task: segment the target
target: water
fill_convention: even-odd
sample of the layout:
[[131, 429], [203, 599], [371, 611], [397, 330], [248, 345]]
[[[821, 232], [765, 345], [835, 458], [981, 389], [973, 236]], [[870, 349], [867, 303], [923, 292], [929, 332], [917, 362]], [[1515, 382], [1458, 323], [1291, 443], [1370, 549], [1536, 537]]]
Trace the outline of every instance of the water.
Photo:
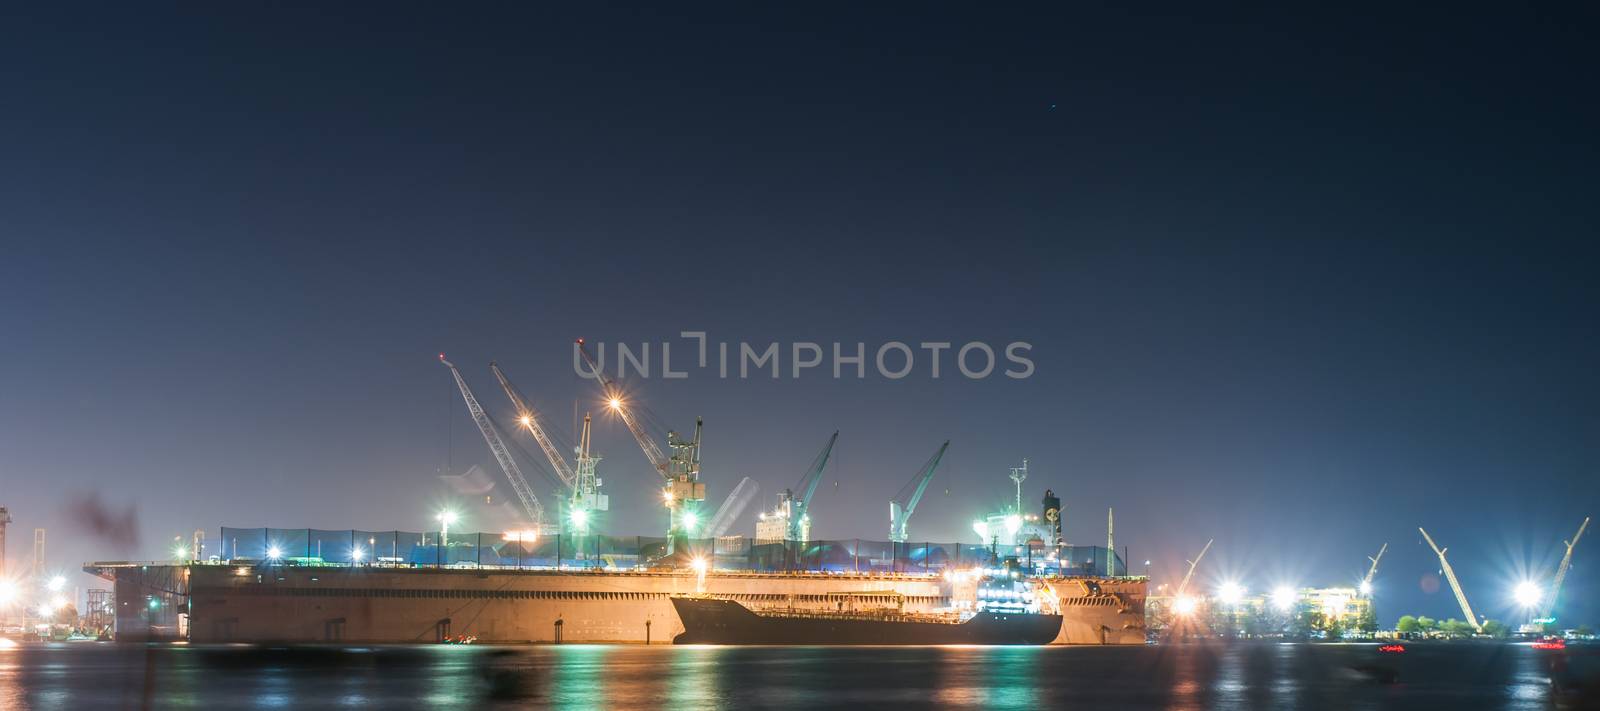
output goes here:
[[[884, 708], [1033, 709], [1055, 708], [1134, 709], [1545, 709], [1559, 696], [1551, 687], [1550, 654], [1514, 644], [1411, 645], [1404, 655], [1379, 654], [1373, 646], [1257, 643], [1147, 647], [817, 647], [465, 646], [260, 648], [245, 646], [126, 645], [77, 643], [24, 645], [0, 650], [0, 709], [199, 708], [321, 708], [544, 707], [575, 710], [622, 709]], [[1572, 658], [1595, 659], [1574, 648]]]

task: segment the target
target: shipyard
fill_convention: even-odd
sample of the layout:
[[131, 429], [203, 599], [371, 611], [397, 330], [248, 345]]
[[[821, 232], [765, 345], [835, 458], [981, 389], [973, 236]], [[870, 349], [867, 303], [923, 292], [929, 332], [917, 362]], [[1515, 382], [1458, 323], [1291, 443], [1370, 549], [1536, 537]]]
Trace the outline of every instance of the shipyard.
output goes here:
[[[772, 509], [748, 512], [756, 486], [747, 477], [713, 509], [700, 471], [703, 422], [696, 422], [692, 435], [653, 437], [620, 386], [579, 338], [572, 346], [598, 388], [599, 401], [632, 436], [648, 463], [662, 477], [658, 497], [668, 523], [665, 535], [622, 537], [595, 530], [610, 503], [591, 446], [594, 418], [587, 413], [569, 459], [528, 399], [497, 362], [488, 366], [511, 412], [509, 417], [493, 417], [455, 364], [440, 355], [479, 434], [525, 515], [514, 531], [463, 532], [461, 512], [446, 509], [436, 514], [437, 530], [426, 532], [220, 528], [209, 550], [204, 530], [175, 545], [173, 561], [91, 562], [83, 568], [111, 585], [109, 637], [126, 641], [300, 643], [669, 643], [697, 638], [678, 613], [686, 596], [730, 602], [754, 614], [846, 614], [871, 617], [944, 614], [959, 622], [997, 613], [1046, 619], [1054, 632], [1037, 644], [1144, 644], [1146, 577], [1131, 575], [1115, 547], [1109, 517], [1106, 546], [1072, 546], [1061, 538], [1061, 500], [1049, 489], [1031, 510], [1023, 504], [1028, 461], [1008, 471], [1015, 495], [1008, 507], [973, 521], [974, 543], [918, 541], [910, 524], [951, 445], [944, 441], [888, 502], [888, 540], [827, 540], [813, 535], [811, 506], [841, 434], [833, 432], [794, 487], [782, 489]], [[519, 441], [535, 444], [564, 487], [548, 508], [524, 473], [533, 463]], [[729, 534], [742, 512], [755, 523], [754, 536]], [[894, 635], [878, 633], [878, 643], [895, 643]]]
[[11, 3], [1, 21], [0, 165], [0, 711], [243, 709], [875, 710], [1468, 711], [1600, 709], [1600, 545], [1588, 530], [1600, 508], [1600, 211], [1594, 67], [1600, 66], [1600, 5], [1345, 4], [389, 3]]

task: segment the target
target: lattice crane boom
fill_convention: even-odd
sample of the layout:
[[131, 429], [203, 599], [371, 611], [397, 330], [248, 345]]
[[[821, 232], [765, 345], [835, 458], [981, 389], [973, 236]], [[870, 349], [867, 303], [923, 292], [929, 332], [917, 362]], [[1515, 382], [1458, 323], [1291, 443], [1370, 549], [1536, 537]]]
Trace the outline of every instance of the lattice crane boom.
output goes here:
[[663, 477], [670, 478], [668, 458], [629, 410], [620, 390], [613, 381], [605, 376], [602, 369], [588, 351], [582, 339], [577, 339], [576, 347], [595, 379], [599, 382], [606, 397], [608, 407], [618, 414], [652, 465]]
[[1482, 627], [1473, 612], [1455, 574], [1446, 557], [1447, 549], [1441, 549], [1433, 540], [1425, 530], [1419, 527], [1419, 531], [1439, 558], [1442, 569], [1450, 585], [1460, 607], [1468, 622], [1477, 632], [1482, 633]]
[[1177, 589], [1174, 595], [1178, 597], [1182, 596], [1186, 590], [1187, 586], [1190, 582], [1199, 563], [1214, 542], [1214, 539], [1210, 539], [1199, 554], [1194, 560], [1189, 562], [1189, 568]]
[[569, 489], [574, 489], [579, 485], [578, 476], [568, 464], [563, 456], [549, 438], [544, 430], [538, 414], [530, 405], [495, 362], [491, 362], [490, 367], [505, 393], [512, 402], [518, 413], [518, 423], [531, 433], [558, 476]]
[[1566, 548], [1565, 554], [1559, 565], [1544, 607], [1539, 617], [1550, 620], [1554, 612], [1556, 601], [1571, 563], [1574, 548], [1585, 531], [1590, 520], [1587, 516], [1574, 536], [1570, 541], [1564, 541]]
[[471, 415], [496, 459], [510, 483], [524, 510], [536, 530], [542, 528], [544, 516], [542, 506], [488, 416], [455, 366], [440, 353], [439, 361], [450, 369]]
[[1371, 562], [1369, 569], [1360, 584], [1359, 591], [1363, 594], [1369, 594], [1371, 590], [1371, 585], [1380, 561], [1384, 554], [1387, 548], [1387, 543], [1385, 542], [1376, 556], [1368, 558]]

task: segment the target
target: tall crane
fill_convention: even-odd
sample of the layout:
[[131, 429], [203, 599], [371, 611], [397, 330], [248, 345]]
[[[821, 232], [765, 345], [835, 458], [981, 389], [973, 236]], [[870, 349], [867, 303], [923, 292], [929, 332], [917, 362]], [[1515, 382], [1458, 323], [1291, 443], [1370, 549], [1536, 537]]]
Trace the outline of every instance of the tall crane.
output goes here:
[[579, 443], [574, 449], [576, 468], [571, 467], [546, 432], [539, 414], [495, 362], [491, 362], [490, 367], [505, 393], [518, 412], [517, 422], [533, 436], [567, 491], [565, 514], [561, 518], [561, 526], [578, 535], [586, 534], [590, 528], [592, 512], [608, 510], [608, 498], [600, 492], [600, 481], [595, 472], [595, 465], [601, 458], [592, 456], [590, 449], [591, 417], [586, 413]]
[[1371, 563], [1368, 571], [1360, 583], [1358, 590], [1359, 594], [1366, 596], [1370, 596], [1372, 592], [1372, 582], [1379, 563], [1387, 548], [1387, 543], [1385, 542], [1376, 556], [1368, 558]]
[[542, 531], [544, 522], [543, 508], [523, 475], [518, 465], [501, 439], [490, 419], [455, 366], [441, 353], [439, 357], [440, 362], [450, 369], [471, 415], [511, 485], [534, 529]]
[[1175, 592], [1174, 597], [1182, 597], [1186, 590], [1187, 586], [1190, 582], [1198, 564], [1214, 542], [1214, 539], [1210, 539], [1193, 561], [1189, 561], [1189, 567], [1184, 577]]
[[1473, 612], [1454, 572], [1446, 558], [1447, 549], [1441, 549], [1433, 540], [1425, 530], [1419, 527], [1419, 531], [1439, 558], [1442, 570], [1451, 586], [1460, 607], [1468, 623], [1472, 625], [1476, 632], [1481, 633], [1482, 627]]
[[725, 535], [737, 518], [759, 492], [759, 484], [748, 477], [743, 477], [718, 508], [705, 529], [709, 537], [716, 538]]
[[693, 438], [686, 440], [673, 431], [667, 433], [668, 446], [672, 451], [671, 457], [666, 456], [631, 411], [615, 382], [605, 376], [603, 370], [589, 353], [582, 339], [577, 339], [575, 345], [593, 376], [600, 384], [610, 409], [619, 415], [649, 461], [666, 482], [662, 495], [669, 514], [667, 554], [672, 555], [678, 551], [680, 539], [687, 539], [703, 522], [699, 509], [705, 498], [705, 485], [699, 481], [702, 421], [697, 417]]
[[927, 461], [919, 472], [890, 502], [890, 541], [897, 543], [905, 543], [908, 539], [908, 522], [924, 493], [949, 445], [947, 439], [932, 457]]
[[537, 412], [498, 366], [496, 362], [491, 361], [490, 368], [517, 412], [517, 422], [533, 436], [559, 478], [571, 489], [578, 485], [576, 474], [546, 434]]
[[1551, 619], [1554, 611], [1555, 603], [1571, 563], [1573, 550], [1586, 529], [1590, 519], [1586, 517], [1574, 537], [1569, 541], [1564, 541], [1566, 551], [1559, 565], [1540, 617], [1546, 619]]
[[[810, 529], [809, 504], [821, 479], [839, 434], [836, 430], [816, 457], [795, 489], [789, 489], [780, 494], [779, 515], [786, 518], [786, 540], [808, 542]], [[801, 492], [796, 497], [796, 491]]]

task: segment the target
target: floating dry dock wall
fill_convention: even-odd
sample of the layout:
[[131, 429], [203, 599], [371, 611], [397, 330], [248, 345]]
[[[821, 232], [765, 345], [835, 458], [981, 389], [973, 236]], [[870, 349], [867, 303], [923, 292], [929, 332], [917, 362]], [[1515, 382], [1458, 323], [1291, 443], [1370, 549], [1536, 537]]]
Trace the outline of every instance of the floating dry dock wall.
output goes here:
[[[116, 634], [119, 640], [188, 639], [197, 643], [246, 642], [326, 642], [433, 643], [465, 634], [486, 643], [616, 642], [665, 644], [684, 630], [669, 600], [670, 595], [703, 592], [757, 607], [835, 609], [849, 592], [892, 591], [905, 596], [907, 610], [928, 610], [952, 605], [952, 586], [940, 575], [825, 573], [707, 573], [702, 584], [693, 572], [652, 572], [380, 567], [308, 567], [241, 564], [145, 565], [104, 563], [85, 568], [115, 582], [117, 601]], [[1056, 585], [1066, 620], [1058, 644], [1143, 644], [1143, 579], [1087, 579], [1087, 585], [1069, 581]]]

